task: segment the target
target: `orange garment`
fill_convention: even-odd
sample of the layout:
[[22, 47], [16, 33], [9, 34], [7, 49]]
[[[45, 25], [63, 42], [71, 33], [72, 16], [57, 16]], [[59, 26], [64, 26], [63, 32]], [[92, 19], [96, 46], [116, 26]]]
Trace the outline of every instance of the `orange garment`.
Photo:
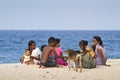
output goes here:
[[90, 55], [92, 58], [95, 57], [95, 54], [93, 50], [91, 49], [93, 48], [87, 47], [86, 46], [86, 50], [90, 53]]

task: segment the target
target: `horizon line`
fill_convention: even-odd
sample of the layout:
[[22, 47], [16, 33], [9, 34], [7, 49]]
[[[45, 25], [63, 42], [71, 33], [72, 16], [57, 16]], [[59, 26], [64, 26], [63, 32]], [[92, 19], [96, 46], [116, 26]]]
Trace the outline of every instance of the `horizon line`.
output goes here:
[[109, 29], [58, 29], [60, 30], [56, 29], [0, 29], [0, 31], [6, 31], [11, 30], [15, 31], [15, 30], [19, 31], [23, 30], [24, 32], [24, 30], [27, 31], [120, 31], [120, 29], [113, 29], [115, 30]]

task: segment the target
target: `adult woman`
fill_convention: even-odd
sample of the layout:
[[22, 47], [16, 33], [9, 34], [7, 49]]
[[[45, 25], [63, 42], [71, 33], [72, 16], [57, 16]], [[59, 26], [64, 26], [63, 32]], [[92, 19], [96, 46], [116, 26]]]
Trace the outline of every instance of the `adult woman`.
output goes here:
[[40, 62], [40, 58], [41, 52], [37, 46], [36, 48], [36, 44], [35, 41], [31, 40], [28, 42], [28, 49], [30, 50], [32, 59], [34, 64], [39, 64]]
[[94, 36], [93, 39], [93, 45], [96, 46], [95, 49], [96, 59], [97, 65], [106, 65], [107, 57], [106, 51], [104, 45], [103, 47], [103, 42], [99, 36]]

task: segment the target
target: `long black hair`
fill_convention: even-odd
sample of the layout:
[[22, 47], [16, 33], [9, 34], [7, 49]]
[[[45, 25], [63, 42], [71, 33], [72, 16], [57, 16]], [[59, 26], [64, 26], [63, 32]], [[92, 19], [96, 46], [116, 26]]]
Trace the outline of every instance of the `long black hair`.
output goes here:
[[100, 36], [94, 36], [93, 39], [95, 39], [98, 43], [99, 41], [99, 44], [103, 47], [104, 47], [103, 44], [103, 42]]

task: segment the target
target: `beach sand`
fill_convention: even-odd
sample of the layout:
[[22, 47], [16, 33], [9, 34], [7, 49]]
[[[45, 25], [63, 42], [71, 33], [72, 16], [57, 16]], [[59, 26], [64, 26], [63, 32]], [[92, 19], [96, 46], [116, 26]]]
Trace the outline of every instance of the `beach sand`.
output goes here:
[[27, 65], [23, 64], [25, 65], [19, 63], [9, 64], [0, 64], [0, 80], [120, 80], [120, 59], [109, 59], [107, 63], [111, 65], [111, 67], [101, 66], [96, 67], [98, 68], [92, 69], [84, 69], [83, 68], [82, 73], [78, 72], [75, 72], [72, 68], [69, 72], [68, 69], [68, 67], [60, 68], [45, 68], [47, 69], [37, 68], [40, 66], [34, 65]]

